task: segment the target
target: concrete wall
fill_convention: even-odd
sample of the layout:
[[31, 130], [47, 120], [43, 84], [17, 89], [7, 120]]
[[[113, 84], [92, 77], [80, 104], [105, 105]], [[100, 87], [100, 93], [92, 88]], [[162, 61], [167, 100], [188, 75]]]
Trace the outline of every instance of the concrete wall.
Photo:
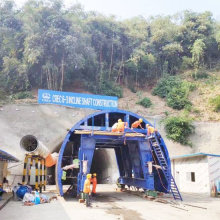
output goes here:
[[[202, 193], [210, 193], [209, 176], [209, 172], [208, 161], [207, 156], [200, 156], [198, 157], [192, 157], [177, 159], [172, 159], [172, 170], [173, 176], [177, 184], [179, 189], [181, 192]], [[196, 173], [195, 174], [195, 182], [192, 182], [191, 175], [192, 172]]]

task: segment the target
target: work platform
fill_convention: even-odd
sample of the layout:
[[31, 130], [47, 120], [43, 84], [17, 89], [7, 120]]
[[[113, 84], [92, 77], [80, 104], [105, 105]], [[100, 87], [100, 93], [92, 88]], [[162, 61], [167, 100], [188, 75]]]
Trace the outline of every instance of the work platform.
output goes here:
[[75, 130], [74, 133], [77, 134], [87, 134], [96, 135], [111, 136], [120, 136], [124, 137], [122, 136], [127, 137], [144, 137], [144, 138], [147, 136], [141, 133], [133, 132], [134, 133], [122, 132], [119, 133], [117, 132], [99, 131], [85, 130]]

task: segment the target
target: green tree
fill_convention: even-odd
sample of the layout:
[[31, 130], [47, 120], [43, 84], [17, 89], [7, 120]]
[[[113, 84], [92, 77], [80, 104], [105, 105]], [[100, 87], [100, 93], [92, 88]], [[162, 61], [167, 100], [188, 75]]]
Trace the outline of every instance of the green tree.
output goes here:
[[192, 57], [192, 61], [194, 65], [194, 67], [196, 71], [197, 72], [200, 66], [203, 62], [204, 58], [204, 53], [205, 45], [202, 39], [197, 39], [194, 43], [192, 49], [191, 48]]

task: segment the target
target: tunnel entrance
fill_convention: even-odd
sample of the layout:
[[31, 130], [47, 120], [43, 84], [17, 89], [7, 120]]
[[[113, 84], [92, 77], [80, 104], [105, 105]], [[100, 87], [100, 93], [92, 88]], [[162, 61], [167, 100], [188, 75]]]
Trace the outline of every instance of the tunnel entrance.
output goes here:
[[[56, 171], [57, 175], [56, 181], [58, 185], [61, 197], [64, 195], [63, 189], [63, 185], [68, 184], [72, 185], [79, 195], [83, 190], [85, 180], [88, 173], [96, 173], [98, 182], [102, 184], [110, 183], [115, 183], [118, 178], [118, 184], [132, 186], [146, 190], [155, 190], [163, 192], [168, 192], [170, 188], [170, 161], [168, 152], [165, 144], [159, 132], [152, 134], [152, 138], [148, 139], [146, 135], [147, 133], [146, 124], [150, 124], [147, 120], [143, 119], [141, 123], [141, 128], [130, 129], [132, 123], [139, 120], [140, 116], [121, 110], [116, 111], [100, 111], [85, 118], [78, 122], [68, 133], [61, 147]], [[72, 159], [77, 157], [79, 161], [79, 168], [71, 171], [67, 171], [67, 177], [66, 182], [62, 181], [62, 169], [65, 164], [66, 157]], [[117, 122], [119, 118], [127, 125], [123, 132], [111, 132], [112, 125]]]
[[117, 179], [119, 176], [118, 170], [117, 167], [117, 162], [115, 157], [115, 153], [114, 149], [106, 149], [96, 148], [94, 152], [91, 168], [90, 173], [96, 173], [97, 175], [97, 182], [100, 184], [111, 184], [116, 183]]

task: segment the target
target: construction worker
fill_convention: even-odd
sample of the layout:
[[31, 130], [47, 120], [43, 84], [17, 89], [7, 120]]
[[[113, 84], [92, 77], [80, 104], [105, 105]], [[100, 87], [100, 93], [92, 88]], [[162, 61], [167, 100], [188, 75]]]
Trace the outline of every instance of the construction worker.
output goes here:
[[143, 121], [143, 120], [141, 117], [140, 119], [136, 121], [131, 125], [131, 129], [138, 128], [139, 126], [142, 130], [143, 129], [141, 125], [141, 124]]
[[117, 132], [118, 123], [115, 123], [112, 127], [112, 132]]
[[125, 127], [126, 129], [127, 123], [128, 122], [124, 122], [120, 119], [118, 119], [117, 133], [118, 132], [124, 132]]
[[97, 181], [97, 177], [96, 179], [97, 174], [95, 172], [93, 175], [93, 179], [92, 177], [91, 181], [93, 184], [92, 192], [92, 196], [95, 197], [96, 195], [96, 191]]
[[87, 178], [84, 183], [84, 187], [83, 192], [85, 194], [86, 202], [86, 207], [87, 207], [91, 206], [90, 197], [91, 191], [90, 187], [91, 183], [91, 174], [87, 174], [86, 178], [87, 176]]
[[147, 136], [153, 136], [154, 133], [158, 131], [153, 127], [148, 124], [146, 126], [148, 133], [147, 131]]

